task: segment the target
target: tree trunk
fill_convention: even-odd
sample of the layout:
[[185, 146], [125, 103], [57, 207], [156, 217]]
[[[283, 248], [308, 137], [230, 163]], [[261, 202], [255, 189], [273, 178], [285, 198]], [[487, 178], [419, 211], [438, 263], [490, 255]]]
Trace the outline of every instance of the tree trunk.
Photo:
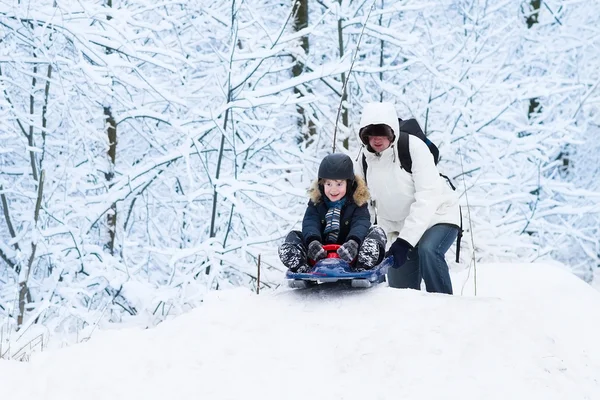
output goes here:
[[[34, 128], [33, 124], [29, 124], [29, 132], [27, 136], [28, 142], [30, 158], [30, 162], [32, 170], [32, 175], [34, 180], [38, 182], [38, 177], [36, 156], [33, 148], [35, 147], [34, 134]], [[35, 98], [34, 96], [37, 79], [36, 80], [37, 70], [37, 64], [34, 64], [33, 69], [33, 75], [31, 87], [30, 100], [30, 115], [32, 120], [34, 119], [35, 103]], [[36, 55], [34, 51], [33, 56], [36, 59]]]
[[43, 163], [45, 156], [46, 142], [47, 114], [48, 104], [50, 85], [50, 81], [52, 74], [52, 65], [48, 63], [47, 72], [47, 76], [46, 83], [44, 91], [44, 103], [42, 109], [42, 151], [40, 161], [40, 168], [43, 168]]
[[[109, 143], [108, 155], [109, 161], [109, 166], [108, 171], [105, 174], [109, 189], [112, 185], [112, 181], [114, 176], [116, 161], [117, 133], [117, 126], [110, 107], [104, 107], [104, 114], [106, 122], [106, 126]], [[113, 203], [110, 210], [107, 215], [107, 222], [109, 234], [109, 239], [107, 246], [111, 254], [114, 254], [115, 237], [116, 233], [117, 211], [116, 203]]]
[[[117, 125], [110, 106], [105, 106], [103, 110], [106, 122], [106, 129], [109, 142], [108, 157], [109, 165], [107, 173], [105, 175], [109, 189], [112, 185], [116, 164], [117, 131]], [[109, 237], [109, 239], [106, 246], [112, 255], [114, 255], [117, 217], [117, 207], [116, 202], [111, 205], [110, 211], [107, 214], [107, 222]], [[106, 6], [112, 9], [112, 0], [106, 0]], [[112, 50], [108, 48], [105, 48], [105, 54], [111, 54]], [[111, 20], [112, 16], [108, 15], [107, 20]]]
[[[342, 125], [347, 128], [349, 125], [349, 120], [348, 109], [344, 106], [347, 99], [347, 88], [343, 86], [346, 79], [346, 74], [343, 72], [341, 75], [341, 81], [343, 89], [343, 92], [341, 96], [342, 112]], [[337, 22], [338, 28], [338, 36], [339, 54], [340, 60], [343, 58], [344, 54], [343, 27], [342, 23], [344, 19], [340, 17]], [[349, 139], [345, 138], [342, 144], [344, 148], [349, 149]], [[340, 8], [342, 4], [342, 0], [339, 0]]]
[[[235, 49], [235, 45], [239, 43], [239, 39], [237, 35], [236, 5], [234, 0], [232, 3], [232, 18], [231, 22], [233, 51], [231, 53], [229, 61], [229, 71], [227, 81], [227, 105], [231, 102], [233, 96], [233, 92], [231, 83], [233, 58]], [[230, 117], [233, 121], [233, 113], [231, 108], [227, 108], [225, 112], [218, 155], [215, 177], [215, 181], [219, 181], [225, 146], [225, 134], [227, 131], [228, 121]], [[216, 237], [216, 228], [218, 209], [217, 211], [218, 195], [217, 184], [214, 182], [213, 193], [212, 211], [210, 227], [210, 237], [212, 238]], [[206, 275], [210, 275], [211, 269], [210, 264], [206, 269]]]
[[[16, 239], [16, 233], [13, 226], [11, 217], [8, 205], [8, 201], [2, 185], [0, 185], [0, 198], [2, 205], [4, 217], [10, 234], [12, 239]], [[12, 260], [0, 249], [0, 256], [10, 267], [14, 269], [17, 274], [20, 272], [20, 266], [16, 262]], [[20, 251], [19, 243], [15, 240], [13, 245], [16, 251]]]
[[[296, 108], [299, 115], [298, 122], [298, 126], [302, 134], [300, 138], [306, 145], [310, 144], [316, 134], [316, 127], [310, 115], [309, 116], [310, 111], [301, 106], [299, 104]], [[294, 0], [295, 4], [295, 15], [293, 29], [297, 32], [308, 27], [309, 17], [309, 13], [308, 0]], [[292, 69], [292, 73], [293, 77], [298, 77], [304, 72], [304, 65], [302, 61], [295, 59], [295, 63]], [[301, 46], [305, 55], [309, 55], [309, 41], [307, 36], [302, 36], [301, 41]], [[303, 96], [302, 92], [298, 87], [294, 87], [294, 94], [299, 97]], [[304, 89], [309, 91], [311, 89]]]
[[538, 20], [539, 16], [539, 12], [541, 5], [541, 0], [531, 0], [530, 3], [530, 11], [532, 11], [532, 13], [526, 18], [526, 22], [529, 29], [530, 29], [534, 26], [533, 25], [539, 22]]
[[[529, 30], [536, 24], [539, 23], [539, 13], [541, 5], [541, 0], [530, 0], [530, 8], [531, 14], [527, 16], [526, 21]], [[534, 116], [534, 114], [539, 113], [541, 110], [540, 104], [537, 98], [531, 98], [530, 101], [528, 113], [528, 118], [531, 120]]]
[[[37, 246], [37, 242], [32, 240], [31, 252], [27, 264], [20, 274], [19, 281], [19, 313], [17, 319], [17, 325], [19, 328], [23, 324], [25, 311], [25, 306], [27, 302], [31, 302], [31, 297], [28, 286], [28, 281], [35, 257]], [[43, 188], [45, 173], [42, 169], [38, 184], [37, 199], [34, 214], [34, 220], [35, 224], [34, 229], [38, 229], [39, 214], [43, 195]]]

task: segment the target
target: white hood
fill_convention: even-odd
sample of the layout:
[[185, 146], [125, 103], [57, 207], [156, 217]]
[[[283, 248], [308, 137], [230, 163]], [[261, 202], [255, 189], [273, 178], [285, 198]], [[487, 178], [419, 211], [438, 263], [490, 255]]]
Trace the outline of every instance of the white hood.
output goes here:
[[[398, 141], [399, 126], [398, 117], [393, 103], [388, 103], [384, 102], [382, 103], [368, 103], [364, 106], [360, 122], [359, 130], [366, 126], [374, 124], [387, 124], [394, 132], [395, 137], [394, 144]], [[359, 136], [359, 143], [361, 142]]]

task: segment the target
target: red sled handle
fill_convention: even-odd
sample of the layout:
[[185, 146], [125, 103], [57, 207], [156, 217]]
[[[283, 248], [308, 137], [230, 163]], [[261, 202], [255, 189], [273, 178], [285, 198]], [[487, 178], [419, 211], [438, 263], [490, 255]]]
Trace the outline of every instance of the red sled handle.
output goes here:
[[341, 246], [337, 244], [326, 244], [328, 245], [323, 245], [323, 249], [327, 252], [327, 258], [339, 258], [339, 256], [337, 253], [337, 251]]
[[[325, 244], [327, 245], [323, 245], [323, 249], [327, 252], [327, 254], [326, 258], [340, 258], [338, 254], [337, 253], [337, 249], [342, 246], [336, 244]], [[310, 265], [313, 266], [317, 263], [315, 260], [310, 259], [308, 260]]]

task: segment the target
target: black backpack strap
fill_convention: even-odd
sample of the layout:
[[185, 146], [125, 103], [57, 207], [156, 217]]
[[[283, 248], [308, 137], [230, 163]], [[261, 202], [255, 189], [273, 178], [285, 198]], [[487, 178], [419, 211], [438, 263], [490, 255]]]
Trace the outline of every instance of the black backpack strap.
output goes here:
[[453, 184], [449, 177], [441, 173], [439, 175], [445, 179], [446, 179], [446, 180], [450, 186], [455, 192], [456, 188]]
[[400, 167], [407, 171], [408, 173], [412, 173], [412, 161], [409, 149], [409, 134], [406, 132], [401, 130], [398, 134], [397, 149], [400, 162]]
[[400, 167], [412, 174], [412, 160], [409, 147], [409, 136], [412, 135], [427, 143], [426, 137], [416, 119], [412, 118], [407, 120], [403, 120], [399, 118], [398, 120], [399, 124], [398, 140], [397, 144], [398, 148], [398, 153], [400, 161]]
[[365, 154], [363, 152], [362, 157], [362, 165], [363, 173], [365, 184], [367, 184], [367, 171], [368, 165], [367, 163]]
[[460, 226], [457, 237], [456, 257], [456, 262], [459, 263], [460, 251], [461, 242], [463, 234], [463, 228], [462, 219], [463, 221], [462, 213], [462, 209], [459, 205], [460, 219]]
[[412, 167], [412, 162], [409, 151], [408, 146], [406, 146], [406, 150], [402, 150], [403, 142], [400, 142], [400, 140], [406, 140], [406, 144], [409, 140], [402, 137], [405, 135], [410, 135], [415, 136], [421, 140], [426, 144], [434, 159], [434, 163], [437, 165], [439, 161], [439, 150], [436, 145], [427, 138], [416, 119], [412, 118], [407, 120], [403, 120], [399, 119], [399, 152], [402, 167], [408, 172], [411, 173]]

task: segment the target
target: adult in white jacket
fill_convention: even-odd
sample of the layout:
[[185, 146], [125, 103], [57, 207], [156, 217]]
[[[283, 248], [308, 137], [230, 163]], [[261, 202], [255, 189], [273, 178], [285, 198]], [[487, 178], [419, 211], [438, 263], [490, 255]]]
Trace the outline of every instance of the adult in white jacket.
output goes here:
[[[421, 280], [424, 280], [428, 292], [434, 292], [452, 294], [452, 286], [445, 254], [457, 237], [460, 224], [460, 213], [457, 195], [439, 173], [429, 148], [421, 139], [409, 135], [408, 146], [412, 164], [411, 173], [401, 168], [398, 151], [400, 126], [394, 105], [390, 103], [369, 103], [364, 107], [360, 123], [359, 138], [365, 147], [364, 152], [366, 164], [366, 181], [372, 198], [378, 225], [386, 231], [391, 246], [388, 253], [394, 256], [394, 266], [388, 270], [388, 279], [390, 287], [420, 289]], [[356, 170], [363, 172], [363, 166], [359, 165]]]

